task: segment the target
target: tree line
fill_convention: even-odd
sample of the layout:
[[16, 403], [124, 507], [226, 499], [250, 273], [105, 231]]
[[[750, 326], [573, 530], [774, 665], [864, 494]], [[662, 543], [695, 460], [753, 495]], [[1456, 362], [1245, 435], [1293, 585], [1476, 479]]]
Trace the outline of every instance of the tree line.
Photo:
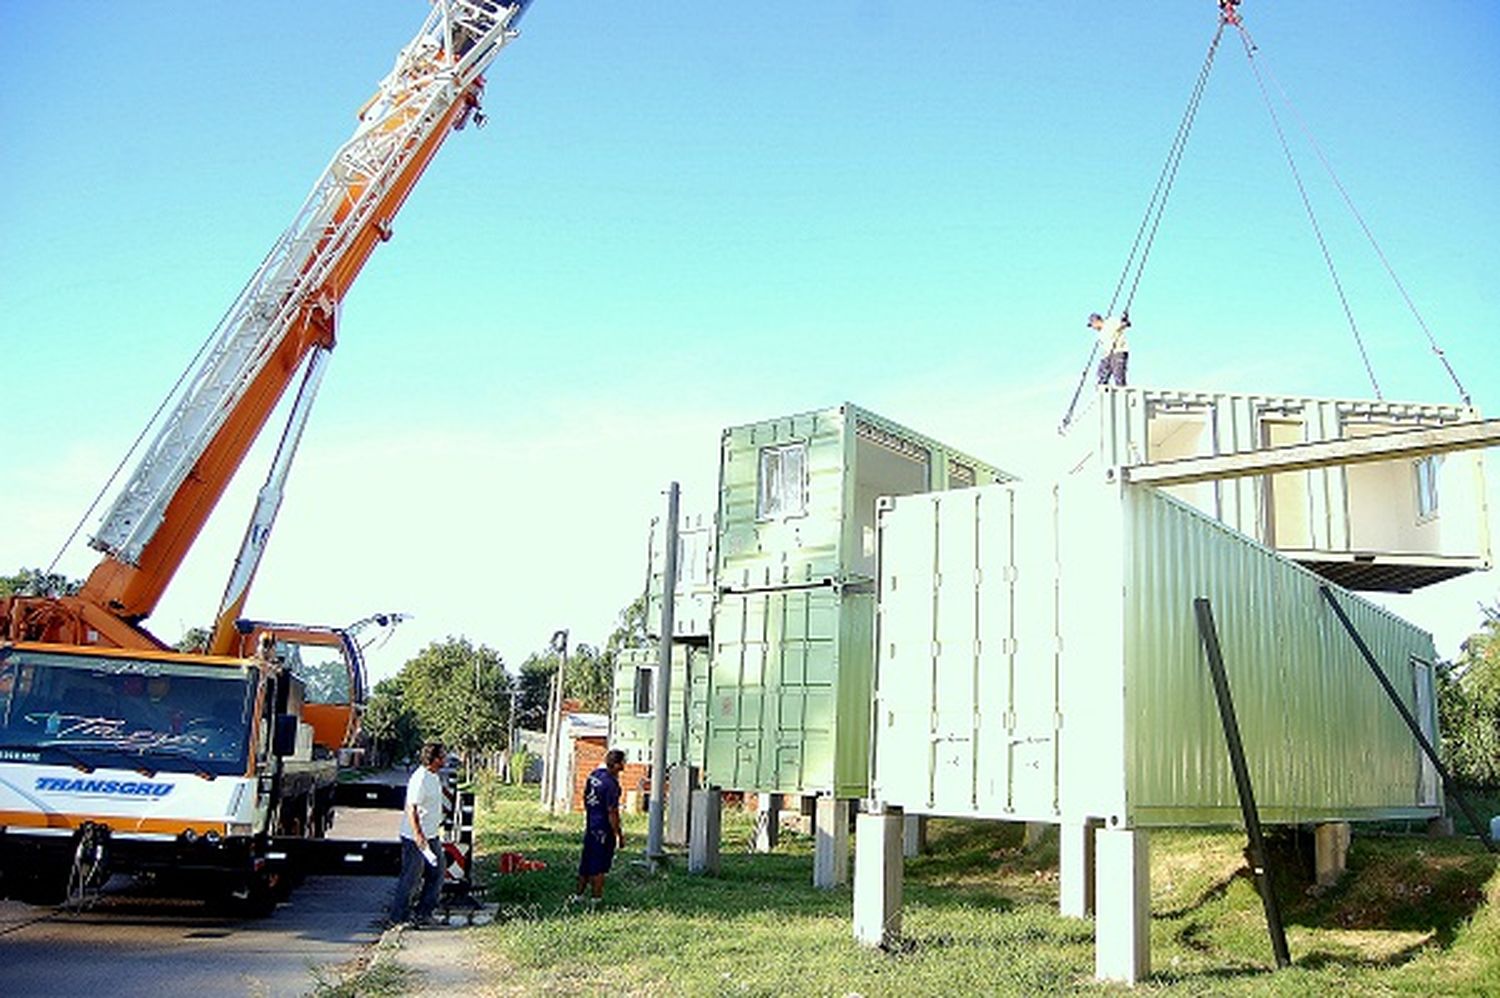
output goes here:
[[[513, 674], [496, 650], [462, 637], [450, 637], [427, 646], [405, 664], [397, 674], [374, 685], [365, 712], [362, 728], [380, 755], [388, 759], [409, 757], [425, 739], [436, 737], [468, 758], [508, 748], [513, 729], [541, 730], [545, 727], [551, 689], [562, 656], [552, 647], [531, 653]], [[624, 649], [645, 645], [644, 600], [639, 598], [620, 612], [618, 624], [601, 648], [583, 642], [568, 649], [564, 680], [564, 698], [577, 701], [583, 711], [608, 713], [617, 658]]]

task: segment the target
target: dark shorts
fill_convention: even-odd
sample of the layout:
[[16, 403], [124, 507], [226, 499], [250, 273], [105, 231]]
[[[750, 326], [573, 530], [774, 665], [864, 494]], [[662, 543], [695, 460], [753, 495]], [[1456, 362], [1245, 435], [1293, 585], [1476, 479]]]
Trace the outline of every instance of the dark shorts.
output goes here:
[[614, 836], [609, 829], [587, 829], [584, 834], [583, 846], [579, 869], [579, 876], [588, 877], [609, 872], [611, 867], [616, 845]]

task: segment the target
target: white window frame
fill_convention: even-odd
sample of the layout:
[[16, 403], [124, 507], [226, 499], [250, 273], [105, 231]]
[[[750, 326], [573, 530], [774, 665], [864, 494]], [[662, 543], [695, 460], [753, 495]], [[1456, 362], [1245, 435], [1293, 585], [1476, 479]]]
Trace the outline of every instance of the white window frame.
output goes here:
[[1437, 518], [1440, 510], [1439, 479], [1443, 455], [1431, 454], [1413, 461], [1414, 484], [1416, 495], [1416, 519], [1418, 523], [1425, 523]]
[[[758, 521], [787, 519], [806, 515], [808, 502], [808, 445], [806, 441], [796, 441], [788, 443], [762, 447], [758, 454], [756, 517]], [[798, 454], [796, 482], [788, 482], [789, 455]], [[774, 477], [767, 472], [774, 467]]]
[[[636, 666], [635, 673], [635, 683], [632, 700], [635, 717], [650, 717], [655, 715], [655, 675], [656, 667], [651, 665]], [[642, 709], [643, 699], [646, 706]]]

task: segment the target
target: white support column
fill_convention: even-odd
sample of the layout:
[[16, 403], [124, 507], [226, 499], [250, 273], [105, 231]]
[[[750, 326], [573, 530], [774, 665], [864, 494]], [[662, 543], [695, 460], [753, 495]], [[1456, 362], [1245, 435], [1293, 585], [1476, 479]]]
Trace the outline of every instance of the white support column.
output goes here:
[[1064, 917], [1087, 918], [1095, 912], [1095, 846], [1094, 837], [1097, 825], [1086, 820], [1065, 822], [1059, 827], [1059, 911]]
[[855, 857], [853, 909], [853, 928], [856, 941], [867, 946], [887, 948], [895, 944], [900, 934], [904, 866], [903, 845], [913, 815], [903, 820], [900, 808], [888, 807], [859, 814], [857, 820], [858, 846]]
[[1317, 824], [1314, 829], [1314, 840], [1316, 883], [1319, 888], [1333, 887], [1342, 878], [1347, 868], [1347, 856], [1351, 839], [1351, 826], [1347, 821]]
[[774, 850], [779, 840], [780, 813], [782, 798], [780, 793], [759, 793], [754, 844], [754, 852], [764, 854]]
[[667, 782], [667, 809], [664, 839], [666, 844], [678, 847], [687, 846], [689, 838], [692, 784], [692, 773], [690, 765], [679, 763], [669, 768]]
[[689, 843], [688, 872], [696, 874], [715, 874], [719, 873], [722, 812], [722, 794], [716, 786], [693, 791], [691, 795], [691, 814]]
[[824, 796], [817, 798], [815, 820], [815, 843], [813, 881], [814, 887], [826, 889], [842, 886], [848, 882], [850, 800]]
[[1149, 838], [1145, 830], [1100, 828], [1096, 833], [1095, 851], [1096, 867], [1095, 973], [1097, 979], [1135, 984], [1150, 973], [1150, 917]]
[[[903, 824], [902, 846], [903, 858], [914, 858], [926, 851], [927, 843], [927, 815], [921, 815], [909, 814], [904, 817]], [[859, 858], [856, 854], [856, 864]]]

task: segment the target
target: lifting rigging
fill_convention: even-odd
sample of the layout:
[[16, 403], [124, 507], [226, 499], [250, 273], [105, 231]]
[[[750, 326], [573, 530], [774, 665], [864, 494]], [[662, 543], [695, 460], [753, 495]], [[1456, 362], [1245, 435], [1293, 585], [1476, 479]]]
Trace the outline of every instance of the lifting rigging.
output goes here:
[[[1177, 130], [1105, 314], [1117, 314], [1128, 317], [1160, 225], [1224, 32], [1231, 27], [1239, 36], [1324, 259], [1376, 398], [1383, 398], [1362, 337], [1274, 105], [1256, 56], [1259, 50], [1239, 14], [1240, 0], [1218, 0], [1219, 12], [1217, 26]], [[1355, 219], [1422, 330], [1465, 405], [1471, 404], [1469, 395], [1369, 227], [1315, 139], [1278, 83], [1277, 89]], [[1100, 345], [1095, 341], [1059, 427], [1059, 434], [1068, 431]]]

